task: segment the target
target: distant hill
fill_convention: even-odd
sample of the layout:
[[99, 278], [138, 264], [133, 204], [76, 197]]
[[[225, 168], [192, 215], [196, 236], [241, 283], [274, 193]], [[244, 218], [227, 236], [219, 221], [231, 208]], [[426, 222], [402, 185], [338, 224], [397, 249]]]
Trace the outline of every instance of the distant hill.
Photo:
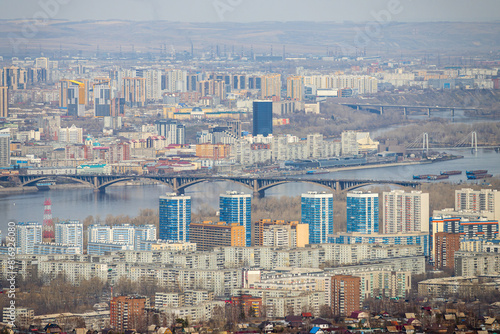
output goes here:
[[[19, 51], [42, 49], [46, 51], [64, 49], [88, 51], [95, 51], [98, 45], [101, 52], [119, 52], [121, 46], [123, 52], [131, 52], [133, 46], [136, 52], [159, 52], [163, 48], [169, 53], [174, 47], [176, 51], [191, 51], [191, 41], [196, 52], [214, 50], [217, 44], [222, 52], [225, 45], [227, 53], [234, 47], [236, 53], [240, 53], [243, 46], [248, 53], [251, 45], [256, 53], [269, 52], [273, 45], [275, 54], [281, 54], [283, 44], [288, 52], [299, 54], [325, 54], [327, 49], [337, 54], [361, 52], [366, 49], [367, 55], [411, 53], [427, 54], [438, 51], [442, 54], [475, 54], [498, 50], [500, 46], [500, 22], [475, 23], [447, 22], [413, 23], [392, 22], [381, 26], [378, 22], [358, 23], [301, 22], [211, 23], [187, 23], [163, 21], [136, 22], [115, 20], [105, 21], [89, 21], [73, 22], [57, 20], [45, 25], [32, 25], [26, 30], [26, 23], [19, 20], [0, 20], [0, 55], [11, 55], [14, 46]], [[27, 38], [23, 37], [23, 31], [29, 31]], [[376, 33], [367, 34], [368, 30]]]

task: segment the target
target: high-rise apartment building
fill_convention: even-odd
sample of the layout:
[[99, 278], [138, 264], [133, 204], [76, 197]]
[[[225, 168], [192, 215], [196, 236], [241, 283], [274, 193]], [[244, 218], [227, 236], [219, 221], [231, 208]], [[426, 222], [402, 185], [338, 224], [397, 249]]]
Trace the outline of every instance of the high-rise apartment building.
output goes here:
[[0, 167], [9, 167], [10, 165], [10, 134], [8, 133], [0, 133]]
[[86, 98], [86, 90], [85, 83], [77, 81], [71, 80], [61, 80], [60, 85], [60, 95], [59, 104], [60, 108], [67, 109], [67, 116], [76, 116], [80, 117], [84, 116], [85, 112]]
[[391, 234], [395, 233], [420, 232], [429, 232], [429, 194], [416, 191], [406, 192], [402, 190], [393, 190], [390, 192], [383, 192], [383, 233]]
[[253, 246], [265, 246], [288, 247], [294, 248], [299, 247], [305, 247], [305, 245], [309, 244], [309, 225], [304, 223], [300, 223], [297, 221], [286, 222], [282, 220], [274, 221], [267, 219], [261, 219], [261, 220], [254, 222], [253, 241]]
[[187, 72], [182, 70], [172, 69], [166, 71], [166, 90], [173, 93], [176, 92], [186, 92], [187, 90]]
[[358, 191], [347, 193], [347, 232], [356, 232], [365, 234], [378, 233], [379, 231], [379, 207], [378, 194], [369, 192], [365, 193]]
[[307, 194], [302, 194], [301, 199], [301, 223], [309, 225], [309, 244], [320, 243], [328, 243], [328, 235], [333, 233], [333, 194], [329, 193], [308, 192]]
[[93, 85], [94, 103], [94, 116], [101, 117], [110, 116], [111, 112], [111, 89], [108, 82], [101, 83]]
[[434, 265], [436, 269], [442, 269], [446, 268], [453, 269], [454, 265], [455, 252], [460, 251], [460, 235], [458, 234], [442, 232], [439, 232], [434, 235], [435, 241], [435, 249], [433, 250], [434, 260]]
[[254, 137], [260, 134], [266, 137], [271, 134], [272, 134], [273, 130], [273, 111], [272, 113], [273, 107], [271, 101], [253, 101], [253, 131], [252, 133]]
[[292, 76], [287, 78], [287, 97], [288, 99], [300, 101], [303, 100], [304, 94], [304, 84], [303, 77], [299, 76]]
[[469, 211], [482, 214], [489, 219], [500, 220], [500, 191], [491, 189], [474, 190], [469, 188], [464, 188], [460, 190], [455, 190], [455, 209], [458, 211]]
[[28, 222], [24, 223], [23, 222], [16, 224], [16, 245], [19, 254], [33, 254], [34, 250], [34, 244], [42, 242], [42, 224], [37, 222]]
[[249, 194], [239, 193], [235, 191], [229, 191], [220, 195], [220, 220], [228, 223], [229, 224], [236, 223], [245, 227], [245, 244], [247, 247], [251, 246], [252, 239], [251, 204], [251, 195]]
[[341, 153], [343, 156], [350, 155], [355, 155], [359, 154], [359, 148], [357, 140], [357, 132], [355, 131], [343, 131], [341, 135]]
[[353, 312], [359, 310], [361, 305], [361, 279], [362, 278], [348, 275], [336, 275], [331, 278], [331, 303], [332, 311], [335, 316], [349, 316]]
[[70, 81], [68, 80], [61, 80], [59, 83], [59, 108], [63, 109], [67, 109], [68, 105], [68, 90], [70, 83]]
[[146, 317], [145, 308], [149, 306], [149, 299], [144, 297], [139, 297], [119, 296], [113, 298], [110, 302], [110, 323], [111, 327], [121, 332], [131, 329], [137, 329], [141, 324], [145, 322]]
[[5, 67], [0, 71], [0, 86], [6, 86], [12, 90], [22, 90], [27, 88], [28, 76], [27, 70], [19, 67], [13, 66]]
[[83, 129], [77, 127], [73, 124], [71, 127], [67, 128], [59, 128], [58, 133], [58, 139], [60, 143], [68, 143], [79, 144], [83, 143]]
[[269, 74], [261, 77], [261, 98], [265, 99], [274, 97], [275, 99], [279, 100], [281, 96], [281, 74]]
[[203, 222], [190, 224], [190, 242], [196, 243], [196, 249], [199, 251], [209, 251], [216, 247], [227, 246], [245, 247], [245, 227], [236, 223], [229, 224], [222, 222], [213, 223], [209, 221], [205, 221]]
[[155, 122], [158, 135], [165, 137], [167, 142], [167, 145], [172, 144], [185, 144], [185, 126], [176, 120], [159, 120]]
[[54, 224], [54, 228], [55, 242], [62, 245], [73, 246], [79, 247], [82, 255], [83, 253], [83, 224], [79, 221], [67, 221], [63, 222], [59, 222]]
[[125, 104], [125, 99], [116, 97], [111, 100], [110, 109], [110, 116], [116, 117], [121, 116], [125, 116], [125, 112], [124, 108]]
[[167, 241], [180, 241], [185, 242], [189, 241], [189, 232], [191, 221], [191, 196], [177, 195], [174, 193], [168, 193], [164, 196], [160, 196], [159, 201], [159, 239]]
[[9, 112], [8, 105], [8, 87], [6, 86], [0, 86], [0, 118], [4, 118], [8, 117], [8, 110]]
[[121, 96], [125, 99], [126, 104], [131, 107], [141, 107], [145, 106], [146, 102], [146, 79], [137, 77], [123, 77], [123, 83], [121, 92]]

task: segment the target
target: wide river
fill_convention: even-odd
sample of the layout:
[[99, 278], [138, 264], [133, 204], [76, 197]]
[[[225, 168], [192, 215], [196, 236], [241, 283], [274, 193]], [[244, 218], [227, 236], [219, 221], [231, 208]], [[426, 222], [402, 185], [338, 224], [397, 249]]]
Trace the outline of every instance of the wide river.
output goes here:
[[[95, 193], [92, 189], [84, 188], [64, 189], [36, 192], [0, 194], [0, 229], [4, 232], [8, 221], [42, 221], [44, 210], [43, 201], [50, 196], [52, 202], [52, 215], [62, 220], [71, 219], [82, 220], [90, 215], [105, 218], [107, 214], [137, 216], [141, 208], [158, 209], [158, 197], [171, 190], [165, 185], [146, 185], [144, 186], [124, 186], [108, 187], [105, 194]], [[470, 150], [453, 150], [454, 154], [464, 155], [463, 159], [454, 160], [429, 164], [338, 171], [326, 174], [296, 176], [300, 178], [364, 179], [377, 180], [411, 180], [414, 174], [437, 174], [441, 171], [450, 170], [461, 170], [464, 174], [457, 176], [452, 176], [445, 182], [453, 182], [476, 183], [482, 181], [466, 181], [465, 170], [484, 169], [496, 176], [500, 176], [500, 154], [490, 149], [482, 149], [476, 154], [472, 154]], [[186, 189], [186, 195], [192, 196], [192, 207], [194, 212], [205, 206], [217, 208], [219, 199], [218, 195], [228, 190], [234, 190], [249, 193], [253, 193], [248, 188], [229, 182], [214, 182], [212, 183], [201, 183]], [[321, 191], [325, 188], [298, 181], [274, 187], [266, 191], [266, 196], [296, 196], [308, 191]]]

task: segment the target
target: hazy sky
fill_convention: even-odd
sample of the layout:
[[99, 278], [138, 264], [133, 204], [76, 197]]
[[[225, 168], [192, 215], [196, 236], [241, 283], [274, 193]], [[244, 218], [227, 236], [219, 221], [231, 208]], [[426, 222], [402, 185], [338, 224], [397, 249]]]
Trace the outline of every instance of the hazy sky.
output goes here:
[[[373, 21], [378, 16], [383, 20], [389, 19], [395, 21], [493, 21], [500, 20], [500, 0], [108, 0], [0, 0], [0, 19], [33, 18], [31, 17], [43, 18], [46, 12], [50, 18], [76, 20], [100, 20], [113, 19], [136, 20], [162, 20], [196, 22], [214, 22], [227, 21], [242, 22], [265, 21]], [[381, 16], [376, 14], [391, 14]]]

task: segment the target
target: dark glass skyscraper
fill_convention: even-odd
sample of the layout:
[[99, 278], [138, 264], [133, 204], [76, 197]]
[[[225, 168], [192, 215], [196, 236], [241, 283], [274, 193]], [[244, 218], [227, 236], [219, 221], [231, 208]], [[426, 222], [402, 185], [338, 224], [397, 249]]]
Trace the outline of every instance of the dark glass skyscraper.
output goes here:
[[273, 127], [273, 122], [272, 101], [253, 101], [253, 137], [260, 134], [266, 136], [272, 134], [273, 130], [272, 125]]

